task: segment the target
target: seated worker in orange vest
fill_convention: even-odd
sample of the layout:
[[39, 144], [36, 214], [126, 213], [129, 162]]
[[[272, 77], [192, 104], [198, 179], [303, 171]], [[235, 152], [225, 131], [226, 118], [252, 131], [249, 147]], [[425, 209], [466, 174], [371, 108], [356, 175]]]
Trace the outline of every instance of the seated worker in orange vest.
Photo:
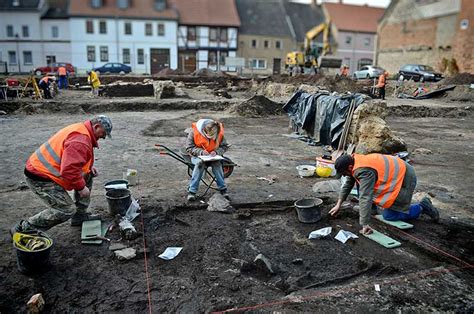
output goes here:
[[416, 175], [413, 167], [398, 157], [389, 155], [377, 154], [370, 154], [366, 155], [354, 154], [352, 155], [344, 154], [335, 161], [335, 167], [338, 175], [346, 176], [347, 179], [341, 190], [337, 203], [329, 212], [330, 215], [336, 215], [340, 210], [341, 205], [346, 199], [355, 184], [357, 184], [359, 192], [359, 221], [362, 227], [361, 233], [370, 234], [372, 231], [369, 225], [373, 203], [383, 209], [383, 218], [390, 221], [416, 219], [422, 214], [428, 215], [435, 221], [439, 221], [439, 210], [432, 205], [431, 200], [427, 197], [423, 198], [420, 203], [410, 205], [413, 193], [416, 186]]
[[388, 72], [384, 71], [384, 73], [379, 76], [377, 85], [375, 86], [378, 88], [379, 92], [379, 98], [385, 100], [385, 92], [386, 80], [388, 76]]
[[42, 89], [44, 93], [44, 97], [47, 99], [51, 99], [52, 97], [50, 91], [50, 85], [53, 80], [54, 82], [56, 78], [53, 76], [46, 75], [46, 76], [42, 78], [39, 82], [38, 86]]
[[223, 155], [227, 150], [229, 146], [224, 136], [224, 128], [222, 124], [211, 119], [199, 119], [196, 123], [192, 123], [192, 129], [188, 134], [186, 141], [186, 151], [191, 157], [191, 161], [194, 165], [192, 176], [188, 189], [188, 201], [194, 201], [197, 199], [196, 195], [198, 190], [200, 181], [207, 167], [211, 166], [213, 175], [214, 175], [218, 189], [225, 198], [230, 199], [224, 179], [224, 174], [221, 161], [209, 161], [205, 162], [197, 156], [206, 155], [214, 156], [217, 155]]
[[[92, 215], [86, 211], [90, 202], [90, 192], [92, 187], [93, 177], [98, 175], [97, 169], [93, 166], [94, 158], [93, 149], [98, 147], [98, 140], [110, 136], [112, 129], [112, 122], [106, 115], [100, 115], [90, 120], [70, 125], [60, 130], [41, 146], [29, 157], [24, 170], [26, 183], [32, 191], [50, 207], [25, 220], [21, 220], [10, 231], [12, 235], [16, 232], [24, 232], [44, 231], [71, 218], [71, 226], [80, 226], [84, 220], [101, 219], [96, 215]], [[74, 190], [74, 201], [69, 195], [67, 191]]]

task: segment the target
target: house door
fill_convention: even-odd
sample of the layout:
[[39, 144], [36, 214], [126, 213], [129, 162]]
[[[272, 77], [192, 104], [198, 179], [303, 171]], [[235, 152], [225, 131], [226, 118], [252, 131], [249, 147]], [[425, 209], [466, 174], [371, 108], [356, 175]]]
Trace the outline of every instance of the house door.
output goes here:
[[179, 69], [184, 73], [190, 73], [195, 71], [196, 69], [196, 53], [194, 52], [184, 52], [179, 54]]
[[157, 73], [163, 69], [163, 68], [170, 67], [170, 53], [169, 49], [155, 49], [151, 48], [150, 51], [151, 73], [152, 75]]
[[274, 58], [273, 61], [273, 74], [280, 74], [281, 72], [281, 59], [279, 58]]

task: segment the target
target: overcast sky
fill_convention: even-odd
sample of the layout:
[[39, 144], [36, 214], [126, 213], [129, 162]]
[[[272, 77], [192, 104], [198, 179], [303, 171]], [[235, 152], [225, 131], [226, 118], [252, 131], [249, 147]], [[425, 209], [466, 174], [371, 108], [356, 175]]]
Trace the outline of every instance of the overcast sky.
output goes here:
[[[383, 7], [385, 8], [389, 5], [390, 1], [391, 0], [343, 0], [343, 3], [352, 4], [357, 4], [362, 5], [367, 4], [371, 6]], [[313, 0], [293, 0], [291, 1], [298, 2], [310, 3]], [[338, 2], [338, 0], [324, 0], [324, 2]], [[323, 2], [323, 0], [318, 0], [318, 4], [319, 3]]]

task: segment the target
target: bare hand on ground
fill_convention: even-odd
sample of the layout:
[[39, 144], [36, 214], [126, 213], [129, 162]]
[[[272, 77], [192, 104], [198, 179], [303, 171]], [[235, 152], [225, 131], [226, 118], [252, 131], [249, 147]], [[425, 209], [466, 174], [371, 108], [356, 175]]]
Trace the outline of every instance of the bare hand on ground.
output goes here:
[[373, 233], [373, 231], [369, 225], [364, 225], [362, 229], [359, 231], [361, 234], [365, 234], [365, 235]]
[[89, 197], [90, 195], [90, 189], [89, 191], [88, 187], [84, 187], [82, 190], [78, 191], [79, 195], [83, 198]]
[[340, 210], [340, 206], [337, 206], [337, 205], [333, 207], [329, 212], [330, 215], [333, 216], [337, 216]]

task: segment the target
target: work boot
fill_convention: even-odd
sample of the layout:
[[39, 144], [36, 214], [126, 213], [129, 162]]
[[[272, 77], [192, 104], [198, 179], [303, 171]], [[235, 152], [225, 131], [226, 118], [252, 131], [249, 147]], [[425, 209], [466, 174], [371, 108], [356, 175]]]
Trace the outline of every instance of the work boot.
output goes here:
[[84, 221], [97, 220], [101, 220], [101, 219], [100, 215], [96, 214], [86, 213], [80, 213], [76, 212], [71, 218], [70, 224], [72, 225], [70, 226], [81, 226]]
[[197, 199], [196, 194], [191, 192], [188, 192], [187, 199], [187, 201], [191, 201], [190, 202], [198, 200]]
[[40, 231], [42, 231], [37, 228], [36, 228], [27, 221], [25, 220], [21, 220], [21, 221], [14, 225], [10, 230], [10, 234], [13, 238], [14, 233], [24, 233], [26, 234], [31, 233], [36, 233]]
[[220, 190], [220, 194], [225, 198], [230, 201], [230, 196], [227, 191], [227, 189], [223, 189], [225, 190]]
[[427, 215], [430, 216], [433, 221], [438, 222], [439, 220], [439, 210], [435, 207], [433, 206], [431, 201], [430, 198], [426, 197], [425, 197], [421, 200], [420, 205], [422, 209], [422, 213]]

